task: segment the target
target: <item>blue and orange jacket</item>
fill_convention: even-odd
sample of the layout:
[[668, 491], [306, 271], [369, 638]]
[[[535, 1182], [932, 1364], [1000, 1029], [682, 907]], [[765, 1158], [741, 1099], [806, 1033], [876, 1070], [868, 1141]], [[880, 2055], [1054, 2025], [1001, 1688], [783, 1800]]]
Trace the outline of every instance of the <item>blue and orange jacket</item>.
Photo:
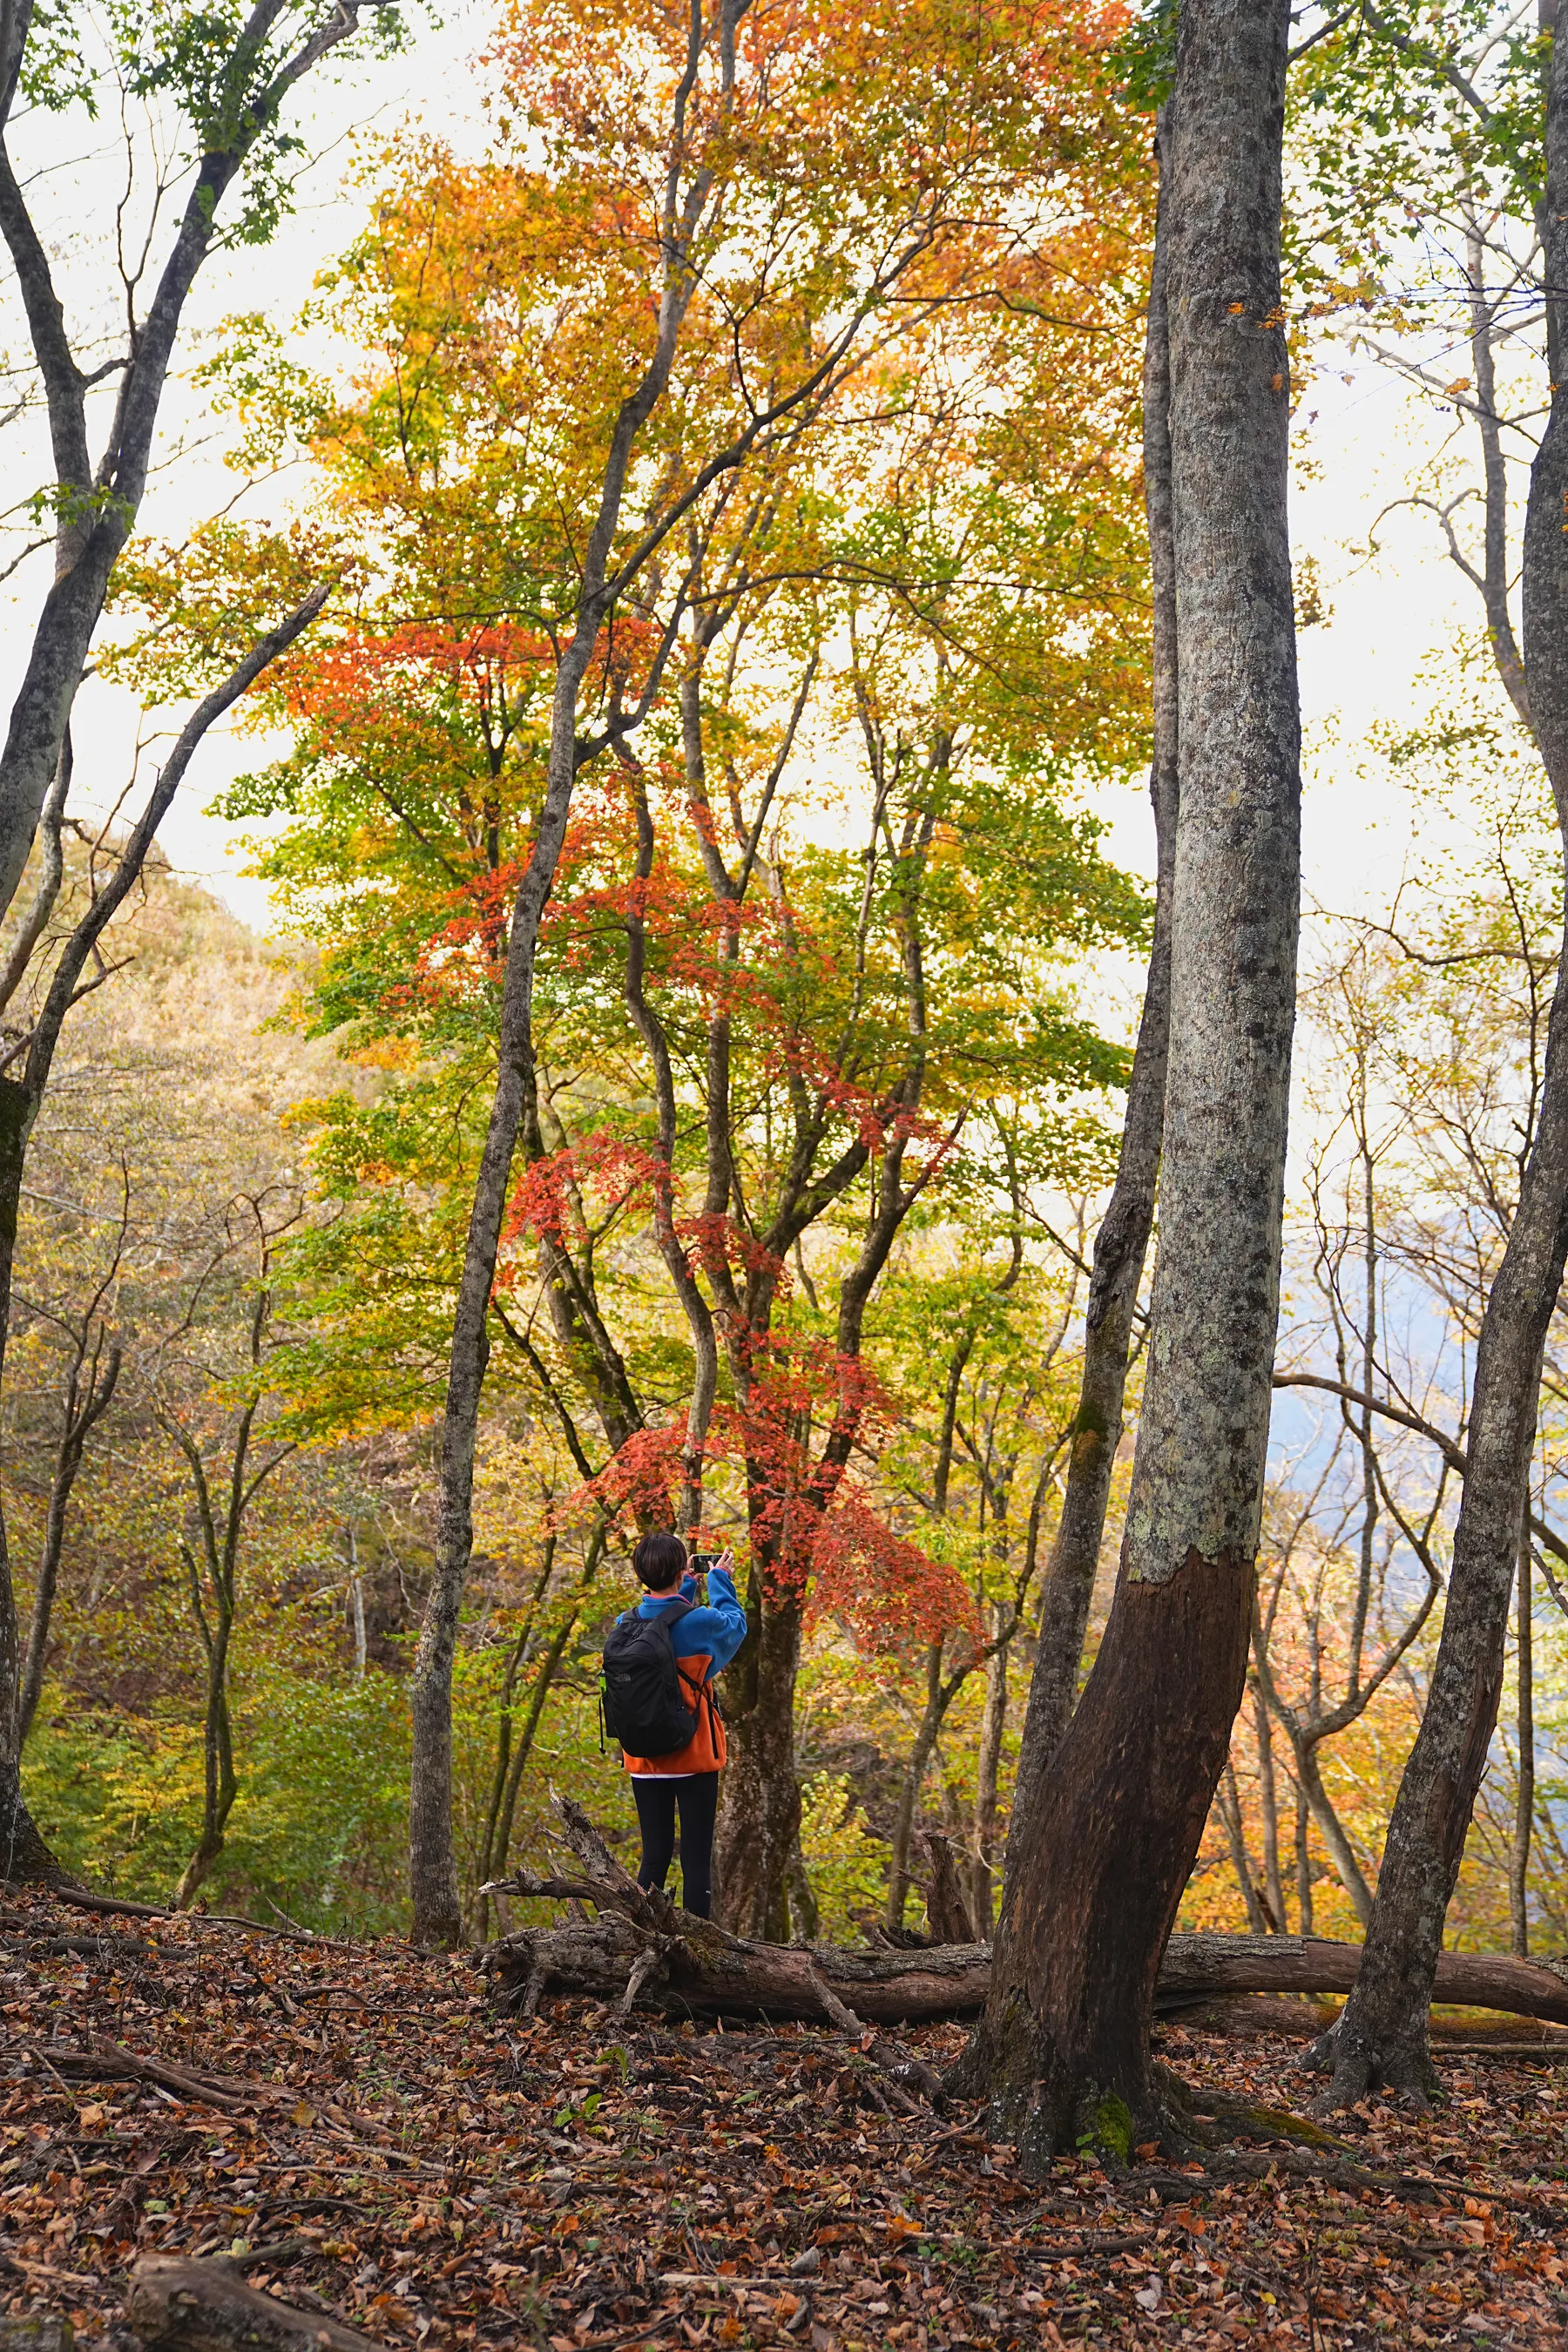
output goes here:
[[[723, 1725], [716, 1708], [700, 1696], [702, 1686], [731, 1661], [746, 1636], [747, 1620], [729, 1572], [716, 1568], [708, 1570], [708, 1602], [674, 1616], [669, 1628], [678, 1670], [698, 1717], [698, 1731], [684, 1748], [658, 1759], [625, 1756], [626, 1769], [634, 1775], [684, 1776], [718, 1771], [727, 1759], [727, 1746]], [[675, 1593], [647, 1594], [637, 1605], [636, 1614], [648, 1620], [668, 1613], [674, 1599], [696, 1600], [696, 1575], [688, 1572]]]

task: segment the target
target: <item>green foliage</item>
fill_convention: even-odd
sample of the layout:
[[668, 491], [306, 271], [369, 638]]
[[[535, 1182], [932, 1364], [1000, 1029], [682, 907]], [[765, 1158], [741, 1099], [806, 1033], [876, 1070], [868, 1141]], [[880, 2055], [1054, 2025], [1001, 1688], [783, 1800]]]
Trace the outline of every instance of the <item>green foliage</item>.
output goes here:
[[863, 1940], [862, 1918], [866, 1913], [879, 1913], [887, 1899], [889, 1848], [869, 1832], [847, 1774], [822, 1774], [805, 1783], [801, 1791], [801, 1843], [808, 1878], [819, 1909], [819, 1935], [825, 1942], [853, 1943]]
[[1428, 290], [1434, 283], [1463, 294], [1454, 253], [1466, 220], [1498, 215], [1489, 237], [1503, 243], [1510, 217], [1531, 237], [1543, 182], [1544, 68], [1551, 42], [1531, 26], [1501, 26], [1493, 0], [1389, 0], [1376, 10], [1349, 10], [1308, 49], [1290, 78], [1290, 147], [1296, 169], [1295, 202], [1287, 204], [1287, 243], [1295, 281], [1328, 307], [1364, 304], [1418, 329], [1427, 323]]
[[[254, 246], [269, 242], [291, 199], [290, 172], [308, 157], [305, 142], [282, 124], [281, 110], [301, 54], [332, 22], [317, 0], [287, 0], [274, 10], [173, 0], [114, 0], [96, 17], [77, 0], [56, 0], [31, 11], [20, 85], [30, 103], [58, 114], [79, 106], [94, 121], [107, 98], [111, 108], [130, 98], [158, 113], [165, 139], [177, 119], [186, 169], [195, 170], [195, 203], [210, 215], [237, 166], [243, 176], [243, 199], [216, 242]], [[343, 14], [342, 50], [352, 55], [392, 55], [407, 40], [407, 21], [398, 7], [374, 0], [363, 13]], [[160, 169], [173, 177], [174, 156], [164, 152]]]
[[1122, 89], [1129, 106], [1139, 111], [1154, 112], [1169, 97], [1174, 75], [1179, 0], [1143, 0], [1143, 5], [1120, 42], [1115, 57], [1122, 77]]
[[[203, 1892], [206, 1906], [269, 1917], [277, 1911], [312, 1929], [384, 1934], [403, 1925], [408, 1735], [405, 1697], [398, 1678], [372, 1670], [361, 1683], [305, 1679], [284, 1665], [262, 1660], [237, 1680], [235, 1710], [242, 1780], [221, 1860]], [[166, 1901], [188, 1858], [201, 1815], [200, 1726], [186, 1720], [105, 1714], [56, 1689], [47, 1690], [24, 1763], [26, 1790], [64, 1864], [106, 1889], [138, 1900]]]

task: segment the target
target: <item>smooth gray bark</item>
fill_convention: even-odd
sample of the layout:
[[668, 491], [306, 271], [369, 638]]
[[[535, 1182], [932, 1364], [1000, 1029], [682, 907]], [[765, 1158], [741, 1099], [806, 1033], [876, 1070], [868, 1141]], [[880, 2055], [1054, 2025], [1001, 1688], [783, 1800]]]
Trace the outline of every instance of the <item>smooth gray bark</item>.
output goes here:
[[[1442, 1632], [1426, 1710], [1394, 1801], [1361, 1971], [1341, 2020], [1318, 2046], [1319, 2062], [1333, 2069], [1329, 2101], [1350, 2104], [1377, 2085], [1424, 2097], [1433, 2086], [1426, 2015], [1444, 1927], [1500, 1703], [1518, 1537], [1537, 1412], [1541, 1355], [1568, 1255], [1568, 954], [1563, 957], [1553, 993], [1537, 1123], [1509, 1237], [1485, 1309], [1478, 1341], [1464, 1483]], [[1552, 41], [1546, 115], [1546, 194], [1542, 217], [1552, 411], [1531, 476], [1523, 557], [1523, 651], [1530, 714], [1568, 845], [1568, 385], [1563, 379], [1564, 308], [1568, 303], [1568, 42]]]

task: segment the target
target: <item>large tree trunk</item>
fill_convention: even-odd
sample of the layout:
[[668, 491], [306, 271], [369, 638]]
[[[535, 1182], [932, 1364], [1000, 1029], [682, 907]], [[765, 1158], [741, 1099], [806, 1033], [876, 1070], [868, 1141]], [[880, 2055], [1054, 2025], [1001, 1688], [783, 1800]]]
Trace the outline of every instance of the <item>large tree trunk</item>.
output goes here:
[[1143, 457], [1152, 597], [1152, 757], [1150, 789], [1155, 824], [1157, 872], [1153, 933], [1115, 1181], [1095, 1242], [1086, 1311], [1083, 1373], [1058, 1527], [1048, 1564], [1013, 1804], [1013, 1821], [1028, 1815], [1073, 1710], [1121, 1423], [1134, 1317], [1152, 1222], [1163, 1126], [1170, 1019], [1171, 929], [1178, 790], [1178, 743], [1175, 583], [1172, 516], [1166, 257], [1170, 212], [1162, 194], [1158, 208], [1143, 374]]
[[789, 1935], [787, 1885], [800, 1826], [800, 1801], [794, 1738], [794, 1699], [801, 1648], [803, 1609], [799, 1596], [788, 1591], [770, 1597], [756, 1581], [748, 1596], [750, 1632], [725, 1679], [728, 1759], [714, 1845], [714, 1916], [734, 1933], [784, 1942]]
[[[1427, 2009], [1446, 1918], [1499, 1708], [1520, 1520], [1537, 1408], [1541, 1356], [1568, 1255], [1568, 954], [1563, 956], [1553, 993], [1537, 1127], [1505, 1251], [1483, 1317], [1477, 1349], [1467, 1468], [1439, 1647], [1426, 1707], [1396, 1796], [1357, 1987], [1319, 2056], [1332, 2068], [1331, 2102], [1352, 2102], [1376, 2085], [1424, 2095], [1434, 2083], [1427, 2045]], [[1552, 413], [1532, 471], [1524, 540], [1524, 655], [1530, 712], [1568, 844], [1568, 382], [1563, 381], [1568, 278], [1568, 40], [1553, 41], [1547, 107], [1547, 197], [1542, 217]]]
[[1299, 895], [1299, 717], [1286, 503], [1289, 397], [1279, 300], [1280, 192], [1288, 0], [1184, 0], [1170, 131], [1168, 280], [1173, 488], [1178, 617], [1180, 788], [1173, 914], [1171, 1035], [1151, 1345], [1118, 1592], [1091, 1678], [1047, 1773], [1032, 1758], [1026, 1803], [1015, 1811], [991, 1997], [962, 2072], [967, 2088], [991, 2091], [995, 2118], [1035, 2168], [1089, 2131], [1116, 2147], [1156, 2116], [1147, 2036], [1158, 1966], [1225, 1762], [1247, 1660], [1276, 1335]]

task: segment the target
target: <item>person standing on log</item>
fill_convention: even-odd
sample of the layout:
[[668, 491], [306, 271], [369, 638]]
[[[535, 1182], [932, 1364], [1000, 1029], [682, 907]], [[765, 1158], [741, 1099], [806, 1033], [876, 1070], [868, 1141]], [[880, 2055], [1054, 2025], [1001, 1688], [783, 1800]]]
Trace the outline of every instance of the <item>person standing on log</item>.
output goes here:
[[636, 1608], [616, 1620], [605, 1647], [605, 1712], [607, 1727], [621, 1743], [637, 1807], [642, 1843], [638, 1884], [661, 1890], [673, 1858], [679, 1814], [684, 1909], [704, 1919], [711, 1916], [711, 1860], [721, 1770], [727, 1758], [724, 1726], [712, 1690], [713, 1678], [736, 1654], [747, 1633], [747, 1618], [735, 1591], [729, 1551], [706, 1566], [707, 1606], [697, 1602], [698, 1577], [704, 1566], [672, 1532], [646, 1535], [632, 1552], [632, 1569], [647, 1591]]

